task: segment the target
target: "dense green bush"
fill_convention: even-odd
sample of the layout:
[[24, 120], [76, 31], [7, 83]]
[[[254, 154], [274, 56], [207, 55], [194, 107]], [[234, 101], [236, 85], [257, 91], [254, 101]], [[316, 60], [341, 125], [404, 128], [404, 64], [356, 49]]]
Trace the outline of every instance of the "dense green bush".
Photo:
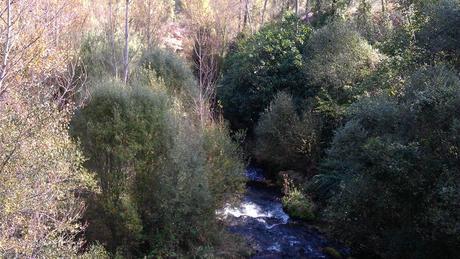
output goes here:
[[360, 82], [374, 70], [382, 57], [375, 49], [350, 26], [340, 21], [335, 21], [321, 28], [314, 33], [308, 43], [306, 49], [306, 54], [307, 63], [305, 68], [310, 80], [310, 85], [314, 85], [318, 89], [317, 96], [319, 100], [317, 108], [332, 118], [337, 118], [342, 115], [346, 107], [354, 101], [356, 97], [362, 94], [362, 89], [356, 88], [356, 84]]
[[297, 188], [292, 188], [282, 199], [282, 203], [284, 208], [289, 215], [294, 218], [305, 220], [309, 220], [310, 221], [315, 219], [314, 208], [313, 201], [309, 198]]
[[72, 131], [75, 137], [80, 139], [85, 154], [88, 158], [87, 167], [95, 171], [98, 175], [102, 190], [101, 194], [90, 198], [92, 202], [87, 217], [89, 223], [88, 234], [90, 241], [98, 241], [107, 246], [110, 252], [126, 256], [177, 256], [184, 254], [192, 255], [206, 247], [212, 247], [216, 240], [217, 226], [215, 222], [215, 210], [233, 193], [237, 195], [243, 188], [242, 174], [243, 164], [239, 148], [232, 143], [225, 128], [203, 129], [199, 123], [194, 123], [180, 107], [173, 104], [173, 100], [163, 92], [151, 88], [161, 89], [161, 87], [124, 86], [114, 81], [96, 88], [89, 103], [73, 118]]
[[150, 71], [153, 71], [155, 76], [162, 79], [167, 88], [168, 92], [175, 95], [186, 95], [189, 97], [196, 97], [198, 93], [197, 83], [190, 67], [185, 61], [173, 53], [169, 52], [166, 50], [158, 48], [152, 48], [152, 49], [145, 50], [140, 59], [140, 67]]
[[457, 258], [460, 254], [460, 244], [458, 224], [460, 217], [458, 208], [460, 196], [459, 168], [460, 132], [460, 80], [456, 73], [444, 67], [433, 67], [415, 72], [401, 95], [390, 97], [383, 95], [364, 99], [352, 106], [347, 124], [338, 130], [323, 166], [326, 175], [316, 177], [316, 183], [335, 194], [329, 201], [329, 206], [325, 213], [333, 224], [333, 231], [358, 247], [370, 249], [387, 258]]
[[[224, 126], [222, 122], [217, 122], [205, 128], [204, 133], [204, 149], [206, 153], [206, 173], [208, 177], [210, 188], [216, 207], [222, 205], [224, 201], [228, 201], [236, 198], [244, 192], [244, 184], [246, 180], [242, 174], [237, 174], [237, 172], [244, 172], [246, 164], [244, 162], [243, 153], [239, 145], [233, 141], [229, 134], [229, 130]], [[242, 137], [240, 133], [235, 140], [237, 141], [242, 141]]]
[[305, 86], [307, 81], [304, 70], [304, 62], [302, 54], [310, 34], [309, 27], [292, 14], [283, 18], [280, 22], [269, 24], [253, 35], [237, 42], [235, 49], [230, 52], [225, 62], [223, 70], [223, 78], [218, 89], [218, 96], [223, 106], [224, 114], [230, 121], [235, 128], [252, 128], [258, 119], [259, 115], [269, 104], [278, 91], [284, 90], [291, 93], [299, 101], [312, 94], [312, 90]]
[[[90, 223], [88, 230], [88, 236], [90, 240], [97, 240], [103, 243], [113, 252], [119, 247], [132, 247], [140, 244], [142, 227], [141, 220], [133, 201], [133, 196], [129, 189], [137, 170], [157, 170], [161, 167], [160, 162], [165, 159], [167, 150], [172, 139], [167, 137], [166, 112], [166, 97], [160, 93], [155, 94], [144, 89], [129, 90], [115, 80], [99, 86], [94, 90], [91, 100], [86, 107], [77, 113], [72, 122], [72, 134], [80, 139], [85, 154], [89, 159], [85, 165], [90, 169], [97, 172], [102, 191], [98, 197], [93, 197], [87, 216]], [[146, 154], [153, 154], [147, 164], [145, 160]]]
[[[282, 191], [284, 195], [281, 200], [284, 210], [293, 218], [305, 220], [310, 221], [315, 219], [316, 207], [310, 197], [298, 186], [298, 181], [293, 177], [292, 172], [283, 172], [280, 176], [282, 177], [283, 185]], [[301, 181], [300, 184], [304, 184]]]
[[418, 45], [428, 50], [430, 54], [429, 59], [434, 60], [438, 59], [447, 60], [460, 69], [460, 25], [460, 1], [456, 0], [440, 0], [432, 3], [423, 9], [423, 14], [427, 21], [416, 34]]
[[255, 154], [256, 159], [268, 165], [275, 171], [291, 169], [302, 171], [306, 171], [314, 165], [318, 157], [318, 145], [320, 128], [318, 120], [310, 109], [301, 115], [297, 113], [291, 96], [283, 92], [279, 92], [275, 97], [266, 112], [262, 114], [255, 130], [256, 141]]

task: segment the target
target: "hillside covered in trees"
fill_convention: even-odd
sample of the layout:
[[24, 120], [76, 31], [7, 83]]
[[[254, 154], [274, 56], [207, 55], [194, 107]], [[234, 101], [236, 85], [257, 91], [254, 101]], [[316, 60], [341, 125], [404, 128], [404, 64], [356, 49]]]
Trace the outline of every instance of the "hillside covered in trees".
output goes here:
[[[1, 0], [0, 8], [0, 258], [246, 258], [254, 256], [273, 258], [460, 258], [460, 0], [110, 0]], [[293, 253], [282, 251], [277, 242], [263, 253], [242, 232], [259, 231], [256, 225], [263, 221], [267, 236], [292, 219], [291, 231], [303, 237], [302, 242], [310, 242], [302, 232], [312, 228], [329, 240], [327, 245], [315, 236], [311, 241], [322, 255], [297, 250]], [[262, 213], [247, 199], [262, 200], [261, 193], [273, 200], [277, 215]], [[225, 222], [222, 213], [233, 213], [234, 219], [246, 222], [244, 231], [235, 231], [235, 222]], [[271, 217], [280, 216], [281, 223], [270, 223]], [[247, 216], [263, 215], [253, 223]], [[234, 209], [243, 202], [245, 213]], [[262, 192], [254, 192], [254, 185], [265, 188]]]

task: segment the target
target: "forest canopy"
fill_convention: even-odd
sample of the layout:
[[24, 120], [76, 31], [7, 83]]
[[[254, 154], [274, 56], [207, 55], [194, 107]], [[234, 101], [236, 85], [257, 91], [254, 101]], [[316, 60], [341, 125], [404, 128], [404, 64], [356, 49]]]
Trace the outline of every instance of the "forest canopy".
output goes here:
[[[307, 0], [122, 0], [3, 0], [0, 5], [0, 256], [10, 258], [238, 258], [259, 255], [255, 245], [233, 233], [218, 215], [221, 210], [242, 203], [255, 185], [272, 191], [281, 210], [297, 222], [320, 229], [322, 234], [346, 247], [347, 254], [327, 246], [320, 249], [325, 256], [364, 258], [460, 258], [460, 0], [311, 1]], [[257, 167], [266, 172], [262, 182], [255, 184], [245, 177], [248, 169]]]

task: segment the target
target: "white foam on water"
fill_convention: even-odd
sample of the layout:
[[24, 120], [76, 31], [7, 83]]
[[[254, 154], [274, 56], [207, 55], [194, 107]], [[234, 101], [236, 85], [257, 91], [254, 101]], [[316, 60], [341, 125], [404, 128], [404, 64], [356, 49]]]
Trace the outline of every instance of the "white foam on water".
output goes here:
[[[289, 217], [284, 211], [281, 204], [277, 203], [272, 206], [265, 208], [256, 203], [250, 201], [246, 201], [237, 206], [233, 206], [229, 205], [229, 204], [222, 209], [217, 211], [217, 215], [221, 218], [224, 219], [230, 216], [239, 218], [244, 216], [257, 219], [260, 222], [264, 224], [267, 229], [271, 229], [276, 226], [288, 223]], [[268, 224], [266, 220], [268, 218], [272, 218], [276, 219], [282, 222], [273, 224]]]
[[275, 244], [267, 248], [268, 251], [281, 252], [281, 247], [279, 243], [275, 243]]
[[218, 212], [218, 215], [220, 215], [224, 217], [231, 216], [238, 217], [245, 216], [253, 218], [268, 217], [273, 217], [273, 214], [269, 211], [264, 211], [262, 207], [255, 203], [251, 202], [243, 202], [237, 207], [235, 207], [228, 205]]
[[263, 224], [267, 225], [266, 221], [265, 220], [261, 218], [259, 218], [255, 219], [259, 222], [263, 223]]

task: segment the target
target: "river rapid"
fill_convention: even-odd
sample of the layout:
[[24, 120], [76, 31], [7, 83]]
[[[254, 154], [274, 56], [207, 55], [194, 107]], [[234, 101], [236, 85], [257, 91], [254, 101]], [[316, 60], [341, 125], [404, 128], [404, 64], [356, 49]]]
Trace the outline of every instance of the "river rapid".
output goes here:
[[247, 186], [247, 191], [242, 201], [235, 206], [227, 206], [218, 212], [219, 218], [224, 221], [229, 231], [243, 236], [254, 250], [256, 254], [251, 258], [333, 258], [323, 252], [323, 248], [328, 247], [332, 247], [338, 251], [343, 255], [348, 255], [350, 251], [337, 243], [329, 240], [314, 227], [299, 221], [290, 218], [284, 211], [280, 200], [281, 194], [279, 190], [275, 187], [271, 187], [267, 184], [262, 170], [255, 168], [247, 168], [246, 175], [248, 179]]

